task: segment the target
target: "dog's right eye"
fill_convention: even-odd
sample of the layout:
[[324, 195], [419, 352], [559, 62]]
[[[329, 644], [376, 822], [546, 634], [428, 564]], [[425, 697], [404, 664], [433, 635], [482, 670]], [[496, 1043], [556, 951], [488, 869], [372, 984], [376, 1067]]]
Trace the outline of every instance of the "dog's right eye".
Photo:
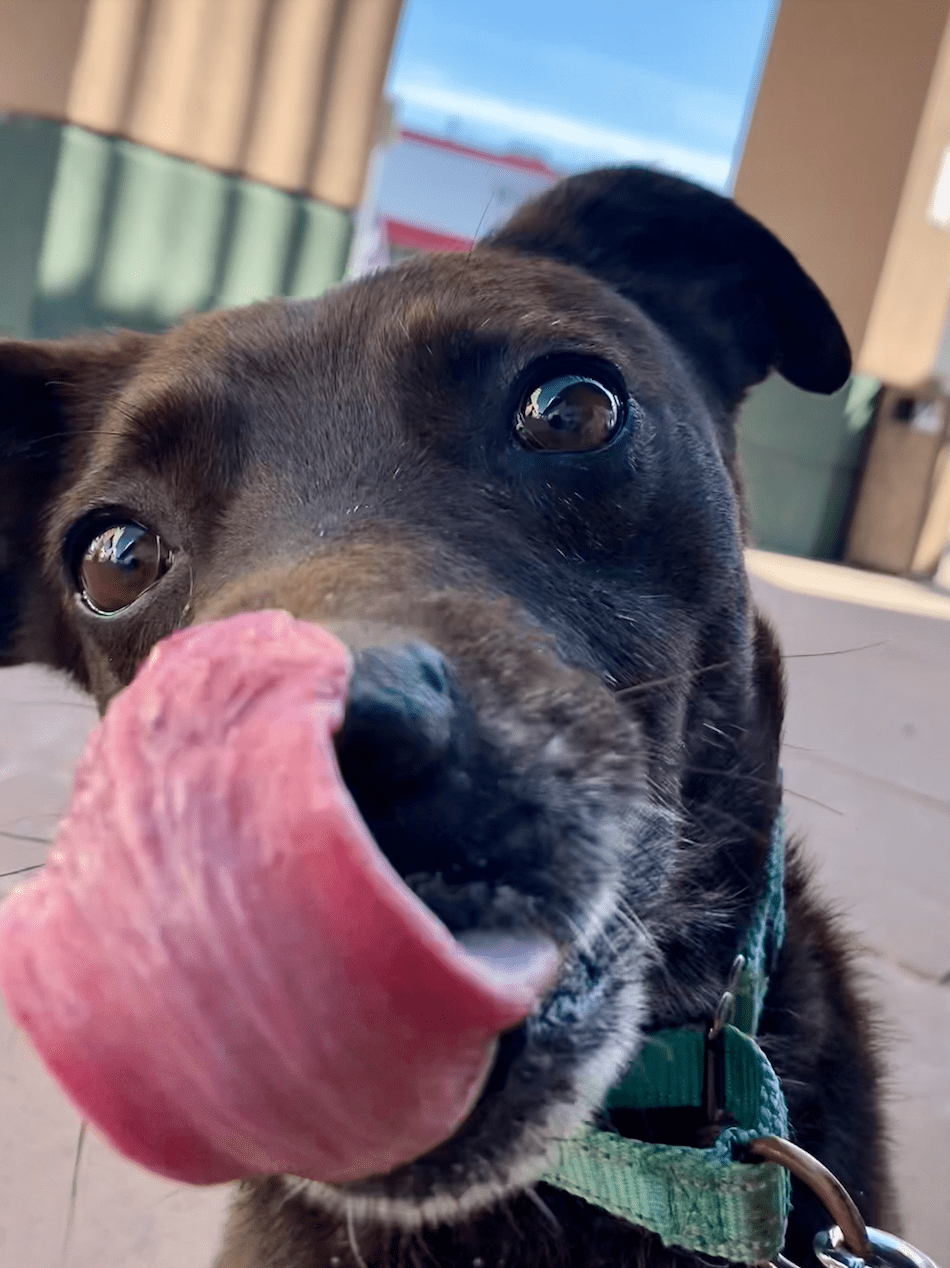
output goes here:
[[582, 452], [597, 449], [607, 444], [618, 433], [623, 421], [622, 405], [615, 393], [596, 378], [578, 374], [567, 374], [545, 381], [533, 389], [524, 400], [516, 418], [515, 430], [521, 444], [528, 449], [552, 452]]
[[114, 615], [126, 608], [158, 581], [167, 569], [170, 559], [169, 553], [158, 535], [142, 525], [132, 522], [123, 522], [110, 525], [97, 533], [88, 543], [77, 563], [76, 577], [81, 596], [87, 607], [99, 615]]

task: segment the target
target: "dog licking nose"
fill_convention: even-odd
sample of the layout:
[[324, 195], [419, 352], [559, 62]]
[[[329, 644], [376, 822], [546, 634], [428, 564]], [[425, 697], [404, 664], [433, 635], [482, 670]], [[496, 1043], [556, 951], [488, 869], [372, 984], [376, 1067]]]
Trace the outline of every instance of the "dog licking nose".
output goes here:
[[[350, 670], [348, 651], [326, 630], [267, 610], [194, 627], [165, 640], [111, 706], [87, 747], [70, 808], [44, 874], [9, 900], [0, 912], [0, 984], [16, 1019], [85, 1115], [130, 1157], [169, 1177], [200, 1184], [277, 1171], [335, 1183], [362, 1179], [411, 1160], [451, 1136], [475, 1104], [490, 1071], [500, 1035], [530, 1015], [558, 971], [556, 949], [542, 936], [476, 936], [463, 946], [414, 895], [380, 852], [354, 805], [334, 759], [333, 736], [342, 723]], [[396, 758], [388, 779], [413, 779], [435, 760], [449, 733], [452, 708], [438, 656], [429, 648], [416, 646], [362, 655], [341, 744], [351, 766], [362, 752], [382, 779], [382, 753], [367, 737], [377, 723]]]
[[[838, 392], [851, 373], [847, 338], [820, 292], [782, 243], [728, 199], [652, 169], [614, 168], [568, 178], [466, 254], [426, 254], [308, 299], [196, 315], [171, 332], [0, 343], [0, 663], [41, 662], [68, 674], [105, 708], [45, 874], [0, 907], [0, 983], [14, 1015], [85, 1114], [130, 1156], [171, 1177], [199, 1183], [243, 1176], [219, 1268], [331, 1264], [655, 1268], [706, 1263], [709, 1255], [667, 1248], [632, 1204], [552, 1182], [551, 1158], [594, 1123], [614, 1158], [618, 1129], [664, 1140], [669, 1116], [615, 1119], [609, 1095], [642, 1049], [656, 1057], [668, 1029], [702, 1036], [773, 892], [783, 694], [781, 655], [746, 580], [736, 413], [747, 392], [774, 370], [805, 391]], [[786, 943], [773, 957], [759, 1035], [785, 1091], [794, 1138], [854, 1191], [872, 1225], [888, 1219], [875, 1036], [842, 939], [791, 847], [785, 875]], [[805, 1264], [824, 1213], [795, 1198], [785, 1254]], [[612, 1169], [605, 1182], [617, 1194], [643, 1188]]]

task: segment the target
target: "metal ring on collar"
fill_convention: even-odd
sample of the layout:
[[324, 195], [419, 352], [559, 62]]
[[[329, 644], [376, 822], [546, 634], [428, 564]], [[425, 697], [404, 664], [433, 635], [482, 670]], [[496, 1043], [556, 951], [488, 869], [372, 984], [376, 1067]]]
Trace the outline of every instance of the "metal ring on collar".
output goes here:
[[[868, 1228], [848, 1192], [832, 1172], [806, 1151], [779, 1137], [764, 1137], [748, 1142], [747, 1151], [766, 1161], [778, 1163], [809, 1187], [822, 1203], [835, 1222], [834, 1226], [817, 1234], [814, 1240], [815, 1254], [823, 1268], [938, 1268], [933, 1260], [901, 1238], [874, 1228]], [[794, 1263], [779, 1253], [771, 1263], [771, 1268], [798, 1268]]]
[[766, 1161], [778, 1163], [809, 1187], [817, 1196], [842, 1232], [844, 1243], [847, 1249], [866, 1261], [874, 1256], [864, 1220], [846, 1189], [831, 1171], [806, 1151], [786, 1140], [774, 1136], [755, 1139], [748, 1143], [748, 1151]]

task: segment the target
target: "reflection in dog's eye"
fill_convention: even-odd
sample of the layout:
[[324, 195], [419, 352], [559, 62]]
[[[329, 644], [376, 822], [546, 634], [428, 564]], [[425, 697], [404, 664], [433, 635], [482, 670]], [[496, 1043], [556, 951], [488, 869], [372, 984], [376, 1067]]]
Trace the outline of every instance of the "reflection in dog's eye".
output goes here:
[[128, 606], [158, 580], [167, 566], [167, 554], [158, 535], [138, 524], [128, 522], [112, 525], [94, 537], [84, 552], [78, 569], [83, 598], [88, 606], [100, 614], [115, 614]]
[[530, 449], [565, 452], [579, 452], [599, 448], [613, 438], [621, 423], [621, 408], [617, 397], [598, 380], [579, 375], [565, 375], [552, 379], [535, 388], [527, 397], [516, 420], [516, 432], [521, 443]]

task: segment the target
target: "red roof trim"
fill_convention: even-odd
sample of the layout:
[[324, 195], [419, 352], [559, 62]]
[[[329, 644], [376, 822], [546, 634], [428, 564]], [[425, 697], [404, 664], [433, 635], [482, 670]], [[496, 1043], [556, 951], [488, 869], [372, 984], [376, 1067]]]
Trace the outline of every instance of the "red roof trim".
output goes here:
[[455, 142], [448, 139], [433, 136], [408, 129], [402, 129], [399, 134], [403, 139], [433, 148], [441, 149], [469, 157], [549, 177], [553, 180], [557, 180], [560, 175], [541, 160], [512, 154], [504, 155], [482, 150]]
[[426, 251], [467, 252], [473, 247], [473, 240], [431, 230], [395, 219], [385, 219], [385, 226], [387, 238], [390, 244], [413, 250]]

